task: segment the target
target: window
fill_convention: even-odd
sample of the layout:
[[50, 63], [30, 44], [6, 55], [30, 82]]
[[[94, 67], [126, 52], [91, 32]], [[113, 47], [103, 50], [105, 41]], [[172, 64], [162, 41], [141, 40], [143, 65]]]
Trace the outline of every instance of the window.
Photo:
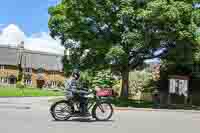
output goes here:
[[25, 79], [24, 82], [24, 84], [28, 85], [32, 85], [32, 80], [30, 79]]
[[50, 76], [52, 81], [55, 81], [55, 72], [50, 72], [50, 75], [48, 76]]
[[4, 83], [7, 84], [8, 82], [8, 78], [6, 76], [4, 79]]
[[57, 73], [55, 72], [51, 72], [51, 75], [55, 75]]
[[0, 83], [5, 84], [9, 83], [8, 82], [8, 78], [6, 77], [0, 77]]
[[30, 73], [32, 73], [32, 69], [30, 68], [25, 68], [25, 72]]
[[0, 69], [1, 71], [5, 70], [5, 66], [4, 65], [0, 65]]
[[4, 82], [4, 78], [2, 77], [0, 77], [0, 83], [3, 83]]
[[51, 81], [51, 87], [53, 88], [57, 86], [57, 82], [55, 81]]

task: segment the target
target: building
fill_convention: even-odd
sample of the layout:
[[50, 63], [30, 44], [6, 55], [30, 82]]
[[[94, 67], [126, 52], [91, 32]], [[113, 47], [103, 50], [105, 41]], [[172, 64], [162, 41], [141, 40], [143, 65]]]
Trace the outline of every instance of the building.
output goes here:
[[40, 88], [44, 87], [53, 88], [63, 83], [64, 79], [64, 75], [63, 68], [61, 60], [62, 60], [62, 55], [59, 55], [50, 53], [35, 51], [24, 49], [23, 42], [22, 44], [16, 47], [6, 46], [0, 46], [0, 85], [11, 85], [15, 86], [16, 84], [19, 71], [19, 65], [20, 63], [23, 69], [23, 78], [24, 84], [28, 85], [29, 86]]

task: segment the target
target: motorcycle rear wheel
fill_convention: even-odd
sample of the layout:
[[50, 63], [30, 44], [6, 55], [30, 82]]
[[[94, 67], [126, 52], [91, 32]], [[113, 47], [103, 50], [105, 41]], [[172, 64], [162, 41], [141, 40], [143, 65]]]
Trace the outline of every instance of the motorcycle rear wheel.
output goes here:
[[[73, 106], [68, 102], [70, 101], [62, 100], [60, 101], [59, 101], [53, 104], [50, 108], [50, 112], [53, 118], [57, 121], [64, 121], [68, 120], [71, 116], [72, 112], [74, 112]], [[60, 110], [58, 110], [58, 107], [60, 107]]]

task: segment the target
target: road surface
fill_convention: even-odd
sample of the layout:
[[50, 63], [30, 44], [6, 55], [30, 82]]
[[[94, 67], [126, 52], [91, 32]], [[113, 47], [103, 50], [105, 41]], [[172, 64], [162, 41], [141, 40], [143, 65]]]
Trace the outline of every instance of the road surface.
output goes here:
[[49, 106], [47, 98], [0, 98], [0, 132], [3, 133], [200, 133], [200, 113], [189, 112], [161, 111], [116, 111], [111, 121], [105, 122], [98, 122], [93, 120], [81, 119], [74, 119], [69, 121], [59, 122], [53, 120], [48, 112]]

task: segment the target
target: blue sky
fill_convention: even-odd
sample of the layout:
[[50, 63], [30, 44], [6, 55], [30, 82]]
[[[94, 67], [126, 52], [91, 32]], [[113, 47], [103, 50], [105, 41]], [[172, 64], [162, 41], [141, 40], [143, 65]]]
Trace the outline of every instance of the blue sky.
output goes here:
[[23, 40], [25, 43], [25, 48], [27, 49], [39, 51], [50, 52], [54, 53], [63, 54], [64, 52], [64, 48], [60, 45], [60, 41], [52, 39], [49, 35], [48, 24], [48, 7], [52, 5], [54, 5], [60, 0], [1, 0], [0, 9], [0, 45], [9, 45], [16, 46], [22, 42]]
[[0, 23], [1, 27], [11, 24], [14, 24], [18, 26], [24, 31], [26, 35], [30, 35], [34, 33], [43, 32], [48, 32], [48, 6], [55, 4], [57, 0], [1, 0], [0, 9]]

